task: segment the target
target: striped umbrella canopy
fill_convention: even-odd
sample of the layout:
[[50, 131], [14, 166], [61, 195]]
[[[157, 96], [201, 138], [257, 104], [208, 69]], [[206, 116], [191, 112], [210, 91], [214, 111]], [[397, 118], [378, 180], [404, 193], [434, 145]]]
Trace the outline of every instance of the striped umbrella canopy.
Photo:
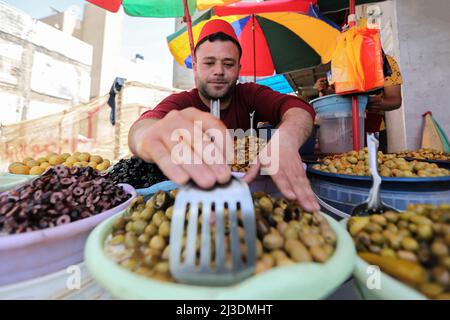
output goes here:
[[[89, 2], [112, 12], [117, 12], [121, 6], [127, 14], [131, 16], [164, 18], [173, 17], [183, 17], [185, 14], [185, 5], [183, 0], [85, 0]], [[239, 0], [187, 0], [186, 3], [189, 9], [189, 13], [192, 14], [197, 10], [204, 10], [216, 6], [226, 5], [237, 1]]]
[[169, 18], [184, 17], [187, 24], [189, 37], [185, 40], [189, 48], [193, 51], [193, 40], [191, 32], [191, 15], [197, 10], [204, 10], [217, 5], [225, 5], [238, 1], [236, 0], [85, 0], [102, 8], [112, 12], [117, 12], [121, 6], [126, 13], [131, 16], [161, 18]]
[[[261, 77], [314, 66], [329, 62], [335, 47], [337, 38], [340, 32], [337, 26], [323, 18], [318, 12], [316, 7], [310, 1], [296, 0], [275, 0], [261, 3], [244, 3], [240, 2], [227, 6], [214, 7], [193, 22], [192, 30], [195, 43], [203, 26], [210, 19], [222, 19], [229, 22], [233, 27], [238, 37], [243, 50], [241, 62], [242, 67], [240, 76], [248, 76]], [[186, 44], [187, 35], [186, 27], [167, 37], [169, 48], [176, 61], [181, 65], [192, 68], [192, 60], [189, 48]]]

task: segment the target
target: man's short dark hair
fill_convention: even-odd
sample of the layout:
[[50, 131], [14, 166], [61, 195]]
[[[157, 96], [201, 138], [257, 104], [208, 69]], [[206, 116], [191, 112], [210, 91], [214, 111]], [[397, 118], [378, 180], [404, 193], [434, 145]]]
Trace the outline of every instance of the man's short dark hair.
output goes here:
[[242, 56], [242, 49], [239, 43], [234, 39], [226, 34], [222, 32], [219, 32], [212, 34], [205, 37], [200, 41], [196, 44], [194, 51], [195, 55], [197, 52], [197, 50], [199, 46], [203, 43], [207, 41], [213, 42], [218, 40], [221, 41], [230, 41], [234, 43], [237, 47], [239, 51], [239, 60]]

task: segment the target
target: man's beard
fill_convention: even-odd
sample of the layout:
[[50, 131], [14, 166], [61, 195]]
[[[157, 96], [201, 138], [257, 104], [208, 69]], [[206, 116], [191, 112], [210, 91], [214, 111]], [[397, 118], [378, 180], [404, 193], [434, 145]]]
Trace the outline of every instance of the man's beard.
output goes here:
[[209, 100], [214, 100], [218, 99], [222, 100], [226, 100], [230, 99], [234, 91], [236, 84], [231, 84], [223, 94], [219, 95], [216, 92], [215, 94], [210, 92], [210, 90], [208, 90], [208, 83], [201, 83], [198, 89], [202, 95], [204, 97]]

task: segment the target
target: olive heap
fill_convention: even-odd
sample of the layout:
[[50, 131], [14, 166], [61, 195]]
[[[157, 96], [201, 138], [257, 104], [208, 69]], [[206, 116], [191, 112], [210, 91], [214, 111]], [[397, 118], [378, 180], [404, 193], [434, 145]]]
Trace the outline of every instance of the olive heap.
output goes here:
[[62, 165], [58, 165], [45, 171], [42, 175], [27, 184], [0, 195], [0, 235], [21, 233], [58, 226], [101, 213], [118, 205], [129, 199], [130, 195], [123, 190], [121, 186], [117, 186], [111, 179], [90, 167], [84, 168], [68, 168]]
[[448, 153], [428, 148], [423, 148], [416, 151], [405, 151], [398, 153], [397, 154], [398, 157], [407, 157], [419, 159], [432, 160], [437, 160], [450, 161], [450, 153]]
[[235, 139], [234, 144], [234, 161], [231, 167], [231, 171], [236, 172], [247, 172], [252, 162], [258, 154], [267, 144], [266, 140], [252, 136], [246, 136], [240, 139]]
[[[394, 154], [384, 154], [378, 150], [378, 169], [381, 176], [390, 177], [441, 177], [450, 175], [450, 170], [438, 167], [435, 163], [429, 163], [415, 160], [413, 161], [408, 161], [403, 158], [398, 157]], [[338, 155], [328, 156], [323, 159], [323, 163], [313, 165], [312, 168], [318, 170], [326, 172], [362, 176], [370, 176], [369, 161], [367, 147], [362, 150], [350, 152]]]
[[354, 240], [357, 251], [361, 258], [372, 264], [376, 264], [385, 272], [415, 288], [430, 298], [437, 299], [450, 299], [450, 204], [443, 204], [439, 206], [427, 204], [408, 205], [407, 210], [401, 213], [397, 213], [390, 211], [365, 217], [352, 217], [348, 222], [347, 227]]
[[135, 155], [129, 159], [122, 159], [117, 163], [113, 167], [109, 173], [114, 182], [119, 183], [126, 183], [131, 185], [135, 188], [146, 188], [163, 181], [168, 180], [166, 176], [164, 175], [156, 164], [148, 163], [137, 157]]
[[[263, 272], [273, 267], [288, 265], [301, 262], [326, 262], [334, 253], [337, 241], [336, 235], [326, 219], [321, 214], [304, 212], [300, 207], [282, 198], [276, 199], [270, 195], [261, 192], [253, 193], [257, 231], [257, 254], [256, 273]], [[175, 281], [170, 274], [169, 266], [170, 244], [169, 244], [171, 221], [173, 213], [173, 206], [177, 190], [167, 192], [161, 191], [157, 193], [145, 203], [142, 197], [134, 199], [127, 213], [116, 219], [113, 224], [112, 233], [107, 239], [105, 245], [105, 251], [108, 256], [123, 267], [144, 276], [163, 281]], [[238, 229], [241, 257], [244, 261], [246, 252], [243, 226], [239, 223]], [[229, 224], [226, 225], [225, 248], [229, 247]], [[196, 243], [197, 259], [199, 259], [200, 235], [199, 234]], [[226, 265], [231, 264], [231, 253], [227, 252]], [[210, 255], [214, 266], [214, 250]], [[213, 235], [211, 249], [215, 248]], [[229, 212], [225, 211], [225, 220]], [[185, 254], [183, 245], [183, 255]]]
[[18, 174], [41, 175], [47, 168], [56, 166], [61, 164], [67, 167], [90, 167], [102, 171], [106, 170], [110, 165], [110, 161], [98, 155], [92, 155], [86, 152], [76, 152], [72, 155], [68, 153], [59, 154], [52, 152], [45, 157], [41, 157], [36, 160], [30, 157], [26, 157], [20, 162], [14, 162], [9, 165], [8, 168], [9, 173]]

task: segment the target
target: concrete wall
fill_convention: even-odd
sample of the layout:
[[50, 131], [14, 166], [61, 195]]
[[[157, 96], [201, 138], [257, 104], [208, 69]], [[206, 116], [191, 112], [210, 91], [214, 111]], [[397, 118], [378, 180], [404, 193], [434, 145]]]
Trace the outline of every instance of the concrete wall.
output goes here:
[[82, 34], [81, 31], [81, 20], [79, 20], [78, 14], [77, 10], [81, 10], [77, 7], [73, 6], [66, 11], [57, 13], [53, 15], [41, 19], [39, 20], [67, 34], [75, 37], [81, 39]]
[[123, 12], [121, 9], [118, 13], [109, 12], [99, 7], [86, 2], [85, 6], [84, 17], [82, 24], [82, 33], [81, 40], [89, 44], [94, 48], [92, 66], [92, 75], [91, 97], [97, 97], [108, 93], [113, 82], [117, 75], [117, 69], [120, 58]]
[[92, 47], [44, 23], [34, 20], [28, 15], [4, 3], [0, 3], [0, 101], [2, 101], [0, 120], [1, 124], [7, 124], [60, 111], [72, 105], [89, 101], [91, 61], [92, 57]]
[[411, 150], [420, 147], [423, 121], [421, 116], [426, 110], [431, 110], [434, 116], [448, 136], [450, 136], [450, 123], [449, 100], [450, 94], [448, 88], [450, 69], [450, 1], [446, 0], [413, 0], [395, 0], [396, 9], [400, 56], [400, 67], [404, 78], [403, 99], [406, 121], [407, 145]]
[[[189, 90], [195, 87], [194, 78], [192, 69], [188, 69], [187, 67], [179, 65], [174, 59], [173, 66], [173, 87], [185, 90]], [[176, 18], [175, 21], [175, 30], [178, 30], [187, 25], [182, 22], [182, 18]], [[200, 13], [196, 13], [192, 18], [193, 21], [201, 15]]]

